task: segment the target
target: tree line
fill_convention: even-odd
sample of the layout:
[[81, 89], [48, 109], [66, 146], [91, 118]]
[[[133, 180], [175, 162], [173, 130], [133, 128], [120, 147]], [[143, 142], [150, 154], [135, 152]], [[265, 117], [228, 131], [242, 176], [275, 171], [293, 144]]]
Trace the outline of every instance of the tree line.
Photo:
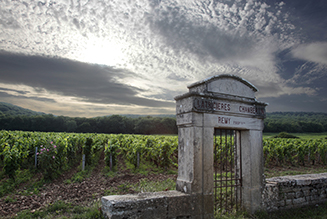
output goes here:
[[274, 132], [276, 133], [281, 132], [298, 133], [313, 132], [311, 133], [327, 132], [327, 113], [302, 112], [276, 112], [272, 113], [267, 113], [267, 117], [264, 121], [264, 132]]
[[[143, 117], [129, 117], [118, 115], [90, 118], [55, 116], [50, 114], [34, 115], [25, 115], [7, 116], [0, 113], [0, 130], [14, 130], [31, 131], [54, 132], [66, 132], [89, 133], [111, 133], [116, 134], [120, 133], [125, 134], [177, 134], [176, 118], [171, 117], [153, 117], [149, 116]], [[295, 133], [312, 132], [316, 133], [323, 132], [327, 132], [327, 114], [313, 114], [305, 113], [301, 115], [297, 113], [269, 113], [264, 121], [264, 132], [272, 132], [277, 133], [282, 132]]]
[[132, 118], [118, 115], [90, 118], [55, 116], [50, 114], [29, 116], [24, 115], [10, 116], [5, 116], [0, 114], [0, 130], [15, 130], [30, 131], [53, 132], [67, 132], [88, 133], [92, 133], [135, 134], [177, 134], [176, 118], [162, 117], [154, 117], [148, 116], [144, 117]]
[[[144, 117], [137, 115], [116, 115], [100, 117], [90, 118], [55, 116], [51, 114], [45, 114], [29, 110], [7, 103], [0, 103], [0, 130], [14, 130], [33, 131], [56, 132], [98, 133], [147, 134], [178, 134], [175, 115], [159, 115], [155, 117], [148, 116]], [[275, 112], [273, 113], [267, 113], [267, 117], [264, 121], [264, 132], [272, 132], [276, 133], [283, 132], [293, 133], [314, 132], [327, 132], [327, 113], [301, 112]]]

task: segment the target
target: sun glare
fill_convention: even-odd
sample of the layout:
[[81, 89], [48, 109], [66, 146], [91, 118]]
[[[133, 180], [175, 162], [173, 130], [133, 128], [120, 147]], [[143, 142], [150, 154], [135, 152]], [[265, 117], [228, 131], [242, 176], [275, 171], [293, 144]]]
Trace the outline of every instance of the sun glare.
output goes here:
[[116, 66], [124, 61], [123, 60], [123, 56], [122, 49], [121, 45], [117, 42], [112, 41], [110, 42], [99, 42], [95, 41], [89, 43], [85, 46], [85, 50], [82, 52], [81, 57], [82, 61], [90, 63], [103, 64], [103, 65]]

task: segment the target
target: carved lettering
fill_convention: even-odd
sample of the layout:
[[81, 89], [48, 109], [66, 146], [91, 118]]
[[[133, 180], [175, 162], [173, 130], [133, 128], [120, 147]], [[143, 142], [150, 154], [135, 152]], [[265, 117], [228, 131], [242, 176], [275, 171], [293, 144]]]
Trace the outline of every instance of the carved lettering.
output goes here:
[[230, 121], [231, 119], [227, 117], [218, 117], [218, 123], [223, 124], [230, 124]]
[[220, 111], [227, 111], [225, 112], [231, 111], [231, 105], [228, 103], [218, 102], [217, 100], [203, 99], [195, 99], [194, 104], [194, 108], [200, 110]]
[[237, 121], [233, 121], [233, 124], [236, 125], [244, 125], [245, 123], [246, 122]]
[[218, 100], [207, 98], [195, 98], [193, 104], [195, 110], [204, 112], [202, 111], [227, 112], [232, 112], [236, 113], [249, 114], [257, 116], [261, 116], [265, 117], [266, 111], [265, 113], [265, 108], [264, 106], [256, 105], [235, 105]]
[[252, 106], [239, 106], [239, 112], [246, 113], [254, 114], [255, 116], [256, 112], [256, 108]]

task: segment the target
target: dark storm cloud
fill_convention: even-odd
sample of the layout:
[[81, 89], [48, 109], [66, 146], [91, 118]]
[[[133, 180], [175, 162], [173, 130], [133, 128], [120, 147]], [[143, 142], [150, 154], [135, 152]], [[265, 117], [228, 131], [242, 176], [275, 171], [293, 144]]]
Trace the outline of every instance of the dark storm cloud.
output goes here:
[[307, 84], [313, 85], [317, 87], [321, 87], [325, 88], [326, 87], [327, 79], [327, 73], [326, 75], [327, 70], [327, 66], [314, 63], [310, 62], [306, 62], [301, 65], [300, 65], [295, 69], [295, 73], [293, 78], [288, 81], [291, 83], [301, 85], [309, 85]]
[[139, 97], [136, 95], [142, 90], [128, 85], [116, 82], [114, 78], [123, 78], [134, 75], [133, 73], [125, 70], [112, 68], [112, 67], [83, 63], [66, 59], [51, 58], [36, 56], [29, 56], [13, 54], [2, 52], [0, 55], [0, 73], [1, 83], [15, 84], [19, 85], [21, 84], [33, 87], [36, 91], [44, 89], [51, 92], [61, 95], [81, 98], [85, 101], [89, 102], [111, 104], [119, 104], [128, 105], [132, 104], [151, 107], [162, 107], [171, 106], [172, 104], [166, 102], [153, 100]]
[[269, 112], [280, 112], [284, 111], [285, 112], [289, 111], [318, 112], [326, 112], [327, 104], [327, 99], [324, 99], [320, 96], [312, 96], [309, 98], [304, 94], [300, 94], [302, 95], [284, 95], [277, 98], [272, 97], [266, 98], [262, 98], [260, 99], [261, 101], [269, 103], [267, 110]]
[[327, 30], [326, 32], [327, 22], [327, 18], [326, 14], [327, 8], [326, 0], [314, 0], [310, 1], [302, 0], [282, 0], [286, 3], [285, 6], [290, 13], [290, 18], [295, 25], [301, 26], [302, 30], [306, 36], [307, 40], [311, 41], [315, 41], [326, 40], [327, 36]]
[[[269, 103], [268, 112], [281, 111], [298, 111], [321, 112], [326, 112], [327, 106], [327, 85], [327, 75], [321, 72], [327, 72], [327, 67], [322, 65], [309, 62], [298, 62], [294, 61], [294, 67], [292, 77], [288, 79], [285, 83], [289, 86], [295, 89], [307, 86], [311, 88], [300, 94], [281, 95], [277, 97], [263, 97], [259, 99], [263, 101]], [[262, 92], [263, 94], [271, 92], [271, 93], [278, 92], [274, 84], [267, 84], [258, 86], [261, 94]], [[289, 68], [291, 72], [291, 67], [289, 67]], [[297, 65], [298, 63], [298, 67], [295, 67]]]
[[265, 96], [272, 96], [277, 93], [280, 92], [280, 88], [277, 83], [269, 82], [258, 82], [254, 83], [256, 88], [257, 88], [260, 95]]
[[277, 59], [281, 60], [280, 61], [278, 74], [283, 78], [283, 79], [288, 80], [294, 77], [297, 68], [298, 68], [306, 63], [306, 61], [294, 58], [291, 53], [291, 49], [286, 49], [277, 54]]
[[197, 14], [197, 20], [189, 20], [186, 16], [185, 11], [179, 7], [169, 7], [165, 10], [159, 11], [160, 15], [154, 20], [150, 20], [152, 30], [164, 37], [166, 44], [169, 45], [176, 50], [180, 50], [190, 52], [196, 54], [200, 59], [204, 59], [209, 56], [213, 57], [217, 60], [231, 59], [237, 57], [244, 57], [251, 49], [254, 45], [254, 42], [248, 37], [244, 36], [232, 35], [222, 29], [221, 29], [214, 24], [209, 23], [204, 25], [202, 21], [204, 18]]

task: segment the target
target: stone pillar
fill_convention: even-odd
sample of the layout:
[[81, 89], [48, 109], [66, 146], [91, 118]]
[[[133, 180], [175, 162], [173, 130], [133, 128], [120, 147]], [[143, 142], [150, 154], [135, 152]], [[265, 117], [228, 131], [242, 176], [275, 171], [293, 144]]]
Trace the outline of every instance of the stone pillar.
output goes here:
[[[187, 115], [179, 115], [181, 116], [178, 120], [179, 145], [178, 176], [176, 184], [176, 190], [192, 195], [201, 209], [199, 212], [198, 218], [213, 218], [213, 131], [212, 127], [207, 127], [203, 126], [203, 114], [196, 113], [192, 113]], [[184, 116], [188, 117], [188, 121], [183, 120]], [[189, 125], [189, 121], [194, 121], [193, 125]]]
[[247, 130], [241, 132], [242, 161], [242, 174], [243, 206], [248, 212], [252, 214], [257, 210], [261, 210], [262, 198], [262, 193], [264, 186], [263, 182], [264, 166], [263, 160], [262, 137], [262, 130]]

